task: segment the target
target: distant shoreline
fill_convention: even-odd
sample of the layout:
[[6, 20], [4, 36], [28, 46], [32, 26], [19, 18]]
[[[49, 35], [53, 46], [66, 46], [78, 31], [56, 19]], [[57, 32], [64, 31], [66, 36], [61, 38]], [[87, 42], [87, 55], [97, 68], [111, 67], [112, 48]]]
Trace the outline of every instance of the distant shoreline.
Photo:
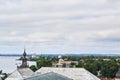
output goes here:
[[[61, 55], [66, 56], [82, 56], [80, 57], [89, 56], [120, 56], [120, 54], [93, 54], [95, 53], [91, 54], [87, 54], [85, 53], [86, 54], [80, 53], [82, 54], [36, 54], [36, 56], [57, 56]], [[19, 57], [23, 55], [21, 54], [2, 54], [4, 53], [0, 54], [0, 56], [8, 56], [11, 57], [9, 56], [15, 57]], [[32, 56], [32, 54], [28, 54], [28, 56]]]

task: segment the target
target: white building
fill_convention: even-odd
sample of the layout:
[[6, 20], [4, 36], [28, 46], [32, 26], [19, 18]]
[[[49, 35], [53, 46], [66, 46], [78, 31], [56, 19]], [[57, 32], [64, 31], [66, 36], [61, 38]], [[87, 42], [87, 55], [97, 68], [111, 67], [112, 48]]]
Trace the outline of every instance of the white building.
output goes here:
[[56, 67], [65, 67], [67, 68], [74, 67], [70, 64], [75, 63], [73, 64], [78, 64], [78, 61], [69, 61], [62, 59], [62, 56], [58, 56], [59, 60], [57, 64], [53, 65]]
[[51, 72], [57, 73], [61, 75], [65, 76], [73, 80], [101, 80], [94, 75], [85, 69], [83, 68], [59, 68], [47, 67], [43, 67], [34, 73], [36, 74], [34, 75], [38, 75], [45, 74]]

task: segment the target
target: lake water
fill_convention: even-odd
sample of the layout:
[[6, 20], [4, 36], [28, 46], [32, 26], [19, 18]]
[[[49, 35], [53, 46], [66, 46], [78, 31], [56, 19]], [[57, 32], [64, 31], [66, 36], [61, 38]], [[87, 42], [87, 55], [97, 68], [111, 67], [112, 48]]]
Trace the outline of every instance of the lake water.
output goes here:
[[[21, 61], [15, 60], [20, 58], [21, 57], [17, 57], [9, 56], [11, 57], [7, 56], [0, 56], [0, 70], [1, 70], [6, 73], [10, 73], [14, 71], [16, 68], [17, 70], [17, 65], [20, 65], [21, 63]], [[32, 65], [36, 65], [36, 62], [32, 61], [28, 61], [29, 66]]]

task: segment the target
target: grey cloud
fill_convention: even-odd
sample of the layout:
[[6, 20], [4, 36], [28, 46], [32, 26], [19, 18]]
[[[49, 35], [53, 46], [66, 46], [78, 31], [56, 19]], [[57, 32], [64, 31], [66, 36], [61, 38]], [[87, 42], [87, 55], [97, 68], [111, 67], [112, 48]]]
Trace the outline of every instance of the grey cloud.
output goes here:
[[[106, 51], [110, 52], [110, 51], [117, 42], [119, 47], [119, 40], [120, 42], [119, 35], [120, 24], [119, 22], [120, 20], [120, 10], [119, 5], [120, 3], [113, 3], [106, 0], [91, 0], [93, 1], [87, 0], [62, 0], [58, 1], [54, 0], [23, 0], [19, 1], [13, 0], [1, 0], [0, 3], [0, 37], [1, 35], [0, 42], [0, 47], [5, 46], [9, 47], [11, 46], [15, 46], [18, 48], [24, 44], [28, 45], [32, 48], [34, 46], [36, 47], [33, 49], [40, 51], [39, 47], [40, 49], [46, 52], [48, 51], [46, 49], [51, 52], [61, 51], [66, 52], [64, 51], [73, 52], [82, 51], [81, 47], [82, 48], [84, 49], [83, 52], [88, 50], [89, 51], [93, 51], [91, 50], [97, 47], [99, 47], [95, 50], [101, 50], [106, 47]], [[112, 43], [112, 45], [107, 45], [110, 47], [108, 48], [103, 44], [107, 42]], [[41, 35], [33, 35], [31, 34], [38, 33]], [[108, 31], [113, 29], [112, 33]], [[14, 33], [14, 32], [18, 32], [19, 33]], [[53, 35], [54, 34], [59, 34], [57, 35]], [[31, 38], [30, 35], [31, 35], [33, 36]], [[42, 33], [46, 33], [45, 35]], [[8, 49], [10, 48], [5, 48]], [[115, 47], [114, 50], [116, 49]]]
[[99, 38], [95, 40], [97, 41], [106, 42], [114, 44], [112, 43], [119, 43], [120, 45], [120, 37], [115, 37], [117, 38], [113, 37], [108, 37], [104, 38]]
[[106, 0], [109, 2], [120, 2], [119, 0]]

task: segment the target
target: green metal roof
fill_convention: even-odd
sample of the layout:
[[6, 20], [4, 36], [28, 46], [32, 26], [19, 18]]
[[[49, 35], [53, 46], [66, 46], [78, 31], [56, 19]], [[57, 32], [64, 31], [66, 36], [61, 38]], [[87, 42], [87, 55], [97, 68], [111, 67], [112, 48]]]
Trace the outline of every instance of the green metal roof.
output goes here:
[[73, 80], [69, 78], [61, 75], [53, 72], [49, 72], [49, 73], [44, 74], [32, 77], [25, 79], [26, 80]]

